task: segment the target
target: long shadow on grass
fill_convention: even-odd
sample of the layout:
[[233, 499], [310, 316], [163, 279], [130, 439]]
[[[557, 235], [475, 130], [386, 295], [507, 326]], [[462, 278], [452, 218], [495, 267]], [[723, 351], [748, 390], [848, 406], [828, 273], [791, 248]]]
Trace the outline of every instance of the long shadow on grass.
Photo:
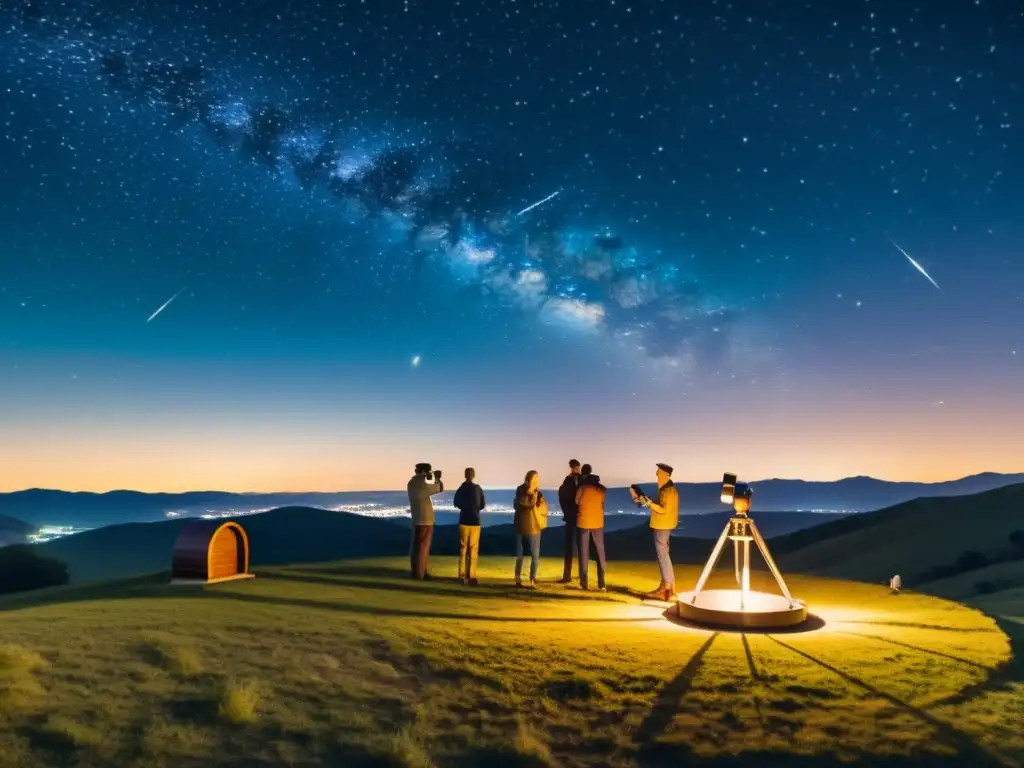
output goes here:
[[844, 631], [839, 631], [839, 634], [874, 640], [922, 653], [928, 654], [944, 658], [959, 663], [987, 671], [992, 671], [993, 668], [982, 663], [951, 654], [885, 637], [873, 634]]
[[768, 635], [769, 639], [784, 648], [829, 671], [852, 685], [856, 686], [906, 712], [932, 727], [940, 738], [956, 750], [961, 764], [974, 766], [989, 765], [1005, 765], [1003, 761], [978, 744], [967, 734], [955, 728], [947, 722], [937, 718], [922, 710], [911, 705], [828, 663], [773, 636]]
[[329, 610], [357, 614], [424, 619], [487, 621], [502, 623], [638, 623], [663, 621], [661, 616], [639, 617], [511, 617], [501, 613], [483, 614], [450, 613], [431, 611], [408, 610], [377, 606], [368, 606], [350, 603], [318, 601], [309, 599], [280, 597], [242, 592], [233, 592], [213, 590], [204, 590], [201, 596], [205, 598], [222, 599], [282, 606]]
[[572, 593], [552, 592], [544, 590], [517, 589], [506, 585], [481, 585], [474, 587], [464, 587], [456, 581], [447, 582], [450, 586], [435, 586], [405, 578], [404, 582], [382, 581], [369, 581], [363, 578], [350, 578], [332, 575], [314, 575], [318, 573], [330, 574], [337, 572], [326, 569], [311, 569], [303, 568], [297, 572], [287, 571], [259, 572], [260, 577], [269, 580], [283, 580], [321, 585], [399, 592], [405, 595], [431, 595], [447, 597], [496, 598], [531, 600], [572, 600], [579, 601], [623, 603], [613, 598], [593, 596], [584, 593]]
[[960, 705], [991, 692], [1003, 691], [1011, 688], [1014, 684], [1024, 681], [1024, 660], [1021, 656], [1021, 649], [1024, 644], [1024, 624], [999, 617], [995, 617], [996, 624], [1009, 640], [1010, 650], [1009, 658], [1003, 663], [997, 666], [983, 682], [968, 686], [957, 693], [933, 703], [932, 708], [950, 705]]
[[683, 700], [703, 662], [704, 657], [719, 633], [716, 632], [709, 637], [674, 678], [661, 689], [651, 710], [638, 729], [637, 736], [639, 743], [648, 748], [657, 738], [663, 734], [676, 715]]
[[965, 764], [962, 758], [926, 755], [905, 757], [901, 756], [883, 757], [868, 753], [859, 755], [853, 759], [842, 759], [828, 755], [801, 755], [771, 750], [749, 751], [733, 756], [705, 757], [694, 755], [686, 745], [672, 746], [665, 745], [644, 755], [637, 763], [644, 768], [675, 768], [682, 766], [716, 768], [860, 768], [964, 768]]
[[107, 582], [90, 582], [36, 590], [4, 596], [0, 601], [0, 611], [11, 611], [57, 604], [116, 598], [120, 599], [147, 598], [161, 594], [165, 591], [170, 579], [169, 573], [159, 573]]
[[911, 622], [893, 621], [863, 620], [843, 620], [841, 624], [859, 624], [885, 626], [916, 629], [928, 629], [962, 633], [995, 633], [1000, 630], [984, 627], [953, 627], [942, 625], [937, 625]]

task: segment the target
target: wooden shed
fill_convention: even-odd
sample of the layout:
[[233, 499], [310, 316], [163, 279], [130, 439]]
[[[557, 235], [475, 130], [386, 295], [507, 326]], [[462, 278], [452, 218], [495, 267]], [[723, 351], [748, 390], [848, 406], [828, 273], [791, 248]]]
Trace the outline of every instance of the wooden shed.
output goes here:
[[214, 583], [255, 577], [249, 571], [250, 553], [248, 537], [241, 525], [234, 521], [213, 520], [188, 523], [181, 531], [174, 545], [172, 557], [172, 583]]

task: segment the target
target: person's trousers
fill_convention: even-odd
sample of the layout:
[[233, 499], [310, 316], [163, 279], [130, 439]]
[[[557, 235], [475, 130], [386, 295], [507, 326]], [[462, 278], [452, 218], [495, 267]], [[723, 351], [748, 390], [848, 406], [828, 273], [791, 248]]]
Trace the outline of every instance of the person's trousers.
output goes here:
[[459, 532], [460, 552], [458, 568], [458, 578], [463, 579], [477, 579], [477, 567], [481, 526], [475, 526], [459, 525]]
[[577, 538], [577, 529], [575, 520], [570, 521], [566, 520], [564, 524], [564, 561], [563, 580], [567, 581], [571, 579], [573, 561], [577, 554], [578, 547]]
[[605, 588], [606, 562], [603, 528], [590, 529], [578, 528], [578, 547], [580, 582], [581, 586], [586, 587], [588, 583], [589, 552], [591, 538], [595, 546], [597, 557], [598, 581], [598, 588]]
[[524, 557], [524, 548], [528, 547], [531, 556], [530, 579], [531, 583], [536, 581], [540, 556], [540, 549], [541, 533], [524, 536], [520, 535], [516, 535], [516, 554], [515, 577], [517, 583], [521, 582], [521, 576]]
[[421, 580], [425, 579], [430, 551], [433, 529], [434, 525], [414, 525], [414, 537], [411, 558], [411, 570], [413, 578]]
[[665, 584], [674, 585], [674, 572], [670, 556], [670, 548], [671, 530], [667, 529], [663, 530], [653, 529], [653, 534], [655, 550], [661, 576], [661, 581]]

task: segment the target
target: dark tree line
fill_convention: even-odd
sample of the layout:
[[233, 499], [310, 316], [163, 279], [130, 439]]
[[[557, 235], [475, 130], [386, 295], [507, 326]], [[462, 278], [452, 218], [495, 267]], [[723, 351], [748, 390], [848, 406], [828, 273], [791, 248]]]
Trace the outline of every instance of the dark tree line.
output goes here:
[[12, 593], [65, 584], [69, 581], [68, 569], [66, 564], [54, 558], [39, 555], [32, 545], [11, 545], [0, 549], [0, 594]]

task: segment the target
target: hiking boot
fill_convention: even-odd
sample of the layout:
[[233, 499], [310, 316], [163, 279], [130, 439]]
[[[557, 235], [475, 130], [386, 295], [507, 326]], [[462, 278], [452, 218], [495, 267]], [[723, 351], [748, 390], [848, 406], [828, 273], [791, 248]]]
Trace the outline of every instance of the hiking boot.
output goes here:
[[662, 581], [659, 586], [655, 589], [645, 593], [642, 595], [642, 599], [653, 600], [663, 600], [666, 587], [666, 583]]
[[671, 602], [675, 594], [675, 589], [674, 584], [666, 584], [663, 590], [663, 594], [662, 599], [667, 602]]
[[572, 581], [571, 577], [564, 577], [561, 579], [556, 583], [563, 584], [570, 584]]
[[472, 578], [468, 580], [469, 587], [470, 586], [478, 586], [479, 582], [477, 578]]
[[516, 588], [523, 588], [524, 585], [523, 584], [521, 580], [517, 580], [515, 584]]

